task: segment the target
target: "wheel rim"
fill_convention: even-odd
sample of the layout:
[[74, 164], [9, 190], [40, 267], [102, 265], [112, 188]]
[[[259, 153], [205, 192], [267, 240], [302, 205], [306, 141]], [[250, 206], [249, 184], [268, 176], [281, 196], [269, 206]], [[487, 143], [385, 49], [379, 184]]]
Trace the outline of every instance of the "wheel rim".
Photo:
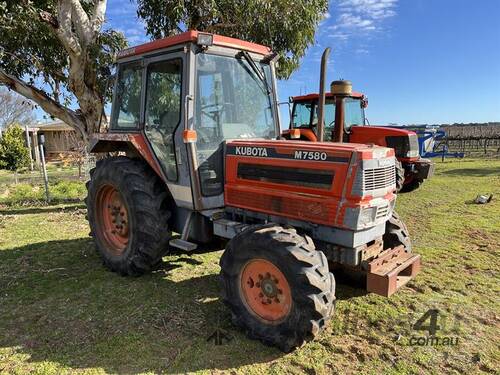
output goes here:
[[105, 242], [110, 252], [116, 255], [120, 255], [124, 252], [129, 240], [129, 224], [127, 207], [119, 191], [113, 185], [103, 185], [99, 190], [97, 194], [97, 204], [96, 208], [98, 221], [98, 230], [102, 238]]
[[255, 259], [248, 262], [244, 267], [240, 275], [240, 285], [244, 301], [251, 312], [265, 322], [275, 323], [284, 319], [289, 313], [291, 309], [292, 303], [291, 289], [283, 273], [272, 263], [263, 259]]

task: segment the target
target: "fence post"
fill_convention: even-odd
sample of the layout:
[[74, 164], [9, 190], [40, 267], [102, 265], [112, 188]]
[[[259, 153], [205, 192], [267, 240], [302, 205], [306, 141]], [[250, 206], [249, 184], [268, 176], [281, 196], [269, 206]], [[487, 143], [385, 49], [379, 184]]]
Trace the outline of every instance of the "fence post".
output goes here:
[[29, 150], [30, 166], [30, 171], [33, 171], [34, 169], [33, 157], [31, 145], [31, 142], [29, 134], [29, 129], [27, 124], [25, 127], [26, 145]]
[[48, 182], [48, 177], [46, 168], [45, 155], [44, 157], [43, 145], [45, 140], [43, 134], [38, 135], [39, 150], [40, 156], [42, 173], [44, 181], [45, 188], [46, 198], [47, 203], [50, 203], [50, 198]]

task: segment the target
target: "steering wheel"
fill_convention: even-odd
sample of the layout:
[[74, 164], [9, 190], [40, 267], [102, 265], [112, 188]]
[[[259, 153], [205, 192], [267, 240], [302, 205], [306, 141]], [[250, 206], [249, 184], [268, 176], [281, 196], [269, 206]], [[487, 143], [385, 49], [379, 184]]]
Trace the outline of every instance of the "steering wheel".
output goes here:
[[[222, 113], [226, 112], [226, 107], [229, 106], [234, 106], [234, 103], [225, 102], [223, 103], [218, 103], [208, 104], [201, 107], [201, 113], [209, 118], [215, 122], [217, 117], [221, 118]], [[219, 109], [214, 110], [210, 111], [207, 111], [208, 108], [212, 108], [214, 107], [221, 108]]]

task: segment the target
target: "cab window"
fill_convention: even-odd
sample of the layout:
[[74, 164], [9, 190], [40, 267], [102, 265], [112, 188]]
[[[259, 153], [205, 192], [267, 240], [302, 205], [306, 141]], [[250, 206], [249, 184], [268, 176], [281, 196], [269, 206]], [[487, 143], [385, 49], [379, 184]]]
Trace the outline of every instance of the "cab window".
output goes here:
[[120, 67], [118, 77], [112, 114], [111, 125], [111, 129], [128, 129], [137, 128], [139, 124], [140, 113], [142, 78], [142, 67], [138, 64], [130, 64]]
[[[335, 103], [333, 99], [328, 99], [325, 101], [324, 116], [324, 122], [325, 126], [324, 133], [324, 141], [331, 141], [332, 137], [332, 133], [334, 129], [335, 125]], [[314, 111], [313, 126], [316, 134], [316, 129], [318, 121], [318, 107], [316, 104]]]
[[145, 124], [146, 134], [169, 180], [177, 180], [177, 171], [175, 154], [174, 133], [180, 122], [181, 118], [182, 59], [176, 59], [174, 60], [162, 61], [149, 64], [147, 70], [147, 81], [145, 111]]
[[300, 102], [295, 104], [292, 117], [292, 123], [294, 128], [307, 127], [311, 126], [310, 125], [312, 108], [314, 103], [310, 102]]
[[198, 139], [196, 143], [202, 194], [206, 196], [213, 196], [223, 193], [224, 164], [223, 159], [223, 141], [234, 139], [272, 139], [276, 137], [276, 125], [274, 119], [272, 100], [268, 85], [272, 83], [271, 69], [268, 63], [255, 61], [255, 67], [263, 76], [261, 80], [250, 63], [240, 56], [232, 57], [199, 53], [196, 57], [196, 84], [195, 107], [195, 120]]

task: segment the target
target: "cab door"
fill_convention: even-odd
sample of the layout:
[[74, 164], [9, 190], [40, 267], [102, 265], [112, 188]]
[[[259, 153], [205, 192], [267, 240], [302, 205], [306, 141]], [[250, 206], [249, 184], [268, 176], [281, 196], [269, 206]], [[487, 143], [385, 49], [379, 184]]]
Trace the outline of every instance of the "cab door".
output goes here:
[[143, 114], [144, 132], [160, 164], [167, 179], [168, 188], [178, 207], [193, 209], [193, 200], [186, 148], [182, 140], [182, 134], [184, 119], [184, 111], [183, 100], [187, 92], [187, 57], [185, 53], [178, 51], [173, 51], [162, 55], [144, 59], [144, 85]]
[[176, 152], [175, 131], [181, 123], [182, 118], [183, 66], [183, 60], [181, 56], [169, 56], [169, 59], [153, 59], [146, 62], [145, 78], [144, 125], [145, 133], [159, 161], [168, 180], [172, 182], [177, 182], [179, 173], [176, 157]]

